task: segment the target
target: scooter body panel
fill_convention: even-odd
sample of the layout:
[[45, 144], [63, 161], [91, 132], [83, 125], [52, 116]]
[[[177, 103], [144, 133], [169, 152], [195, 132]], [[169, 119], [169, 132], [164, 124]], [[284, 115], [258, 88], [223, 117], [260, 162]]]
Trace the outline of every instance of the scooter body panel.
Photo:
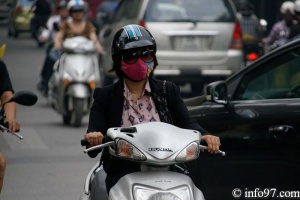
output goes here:
[[66, 94], [71, 97], [86, 99], [90, 97], [91, 96], [91, 92], [89, 87], [88, 86], [88, 85], [80, 83], [74, 83], [70, 85], [67, 89], [67, 90]]
[[[119, 200], [138, 199], [140, 198], [134, 197], [134, 193], [137, 193], [134, 188], [140, 187], [149, 190], [153, 190], [153, 195], [156, 193], [176, 193], [179, 189], [182, 194], [186, 190], [186, 194], [182, 195], [185, 196], [184, 200], [193, 200], [195, 199], [200, 200], [204, 200], [204, 197], [201, 191], [197, 188], [195, 186], [193, 182], [189, 176], [177, 172], [167, 171], [142, 171], [140, 172], [132, 173], [125, 176], [121, 178], [115, 186], [110, 190], [109, 194], [110, 200]], [[186, 188], [185, 190], [181, 190], [180, 188]], [[139, 193], [142, 195], [142, 192]]]
[[[58, 66], [55, 77], [56, 77], [55, 81], [56, 81], [55, 85], [57, 85], [57, 94], [55, 102], [56, 103], [55, 107], [59, 113], [65, 114], [67, 113], [66, 104], [66, 97], [87, 99], [90, 104], [92, 91], [89, 87], [89, 82], [93, 79], [98, 87], [100, 84], [100, 77], [97, 56], [96, 54], [70, 54], [66, 53], [60, 58]], [[64, 83], [64, 78], [69, 75], [71, 83], [68, 87]]]

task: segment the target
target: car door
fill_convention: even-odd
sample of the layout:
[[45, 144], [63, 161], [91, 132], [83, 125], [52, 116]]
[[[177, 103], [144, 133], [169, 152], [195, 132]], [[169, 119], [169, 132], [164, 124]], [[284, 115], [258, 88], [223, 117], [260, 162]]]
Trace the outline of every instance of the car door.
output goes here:
[[[299, 44], [293, 47], [284, 49], [283, 51], [272, 56], [267, 56], [266, 60], [255, 66], [241, 72], [233, 78], [227, 81], [229, 94], [231, 97], [229, 102], [226, 106], [209, 102], [199, 107], [198, 113], [196, 108], [191, 110], [192, 116], [206, 129], [214, 135], [218, 135], [221, 139], [221, 149], [227, 152], [227, 157], [205, 155], [200, 156], [198, 163], [191, 167], [192, 170], [197, 178], [195, 178], [198, 187], [211, 199], [229, 199], [233, 198], [232, 193], [235, 188], [239, 188], [244, 196], [248, 190], [249, 191], [259, 188], [265, 196], [270, 194], [272, 187], [277, 191], [276, 195], [281, 191], [300, 191], [300, 186], [299, 182], [300, 174], [300, 73], [300, 49]], [[199, 171], [194, 170], [196, 165]]]

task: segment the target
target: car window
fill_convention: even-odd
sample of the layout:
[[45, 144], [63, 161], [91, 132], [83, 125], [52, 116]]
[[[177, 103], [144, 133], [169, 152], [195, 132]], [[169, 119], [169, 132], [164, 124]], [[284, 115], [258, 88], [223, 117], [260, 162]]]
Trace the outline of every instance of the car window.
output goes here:
[[144, 1], [138, 0], [123, 0], [120, 4], [113, 19], [113, 22], [118, 22], [123, 20], [134, 19], [138, 16], [139, 12], [138, 11], [140, 10], [141, 4]]
[[32, 5], [34, 1], [32, 0], [20, 0], [20, 5], [23, 6], [31, 6]]
[[148, 5], [145, 16], [145, 21], [152, 22], [159, 22], [173, 21], [175, 22], [179, 21], [187, 22], [185, 21], [206, 22], [232, 22], [235, 20], [234, 13], [231, 6], [227, 0], [151, 0]]
[[245, 74], [241, 80], [233, 99], [238, 100], [270, 99], [300, 98], [300, 49], [289, 52], [277, 57], [266, 63]]

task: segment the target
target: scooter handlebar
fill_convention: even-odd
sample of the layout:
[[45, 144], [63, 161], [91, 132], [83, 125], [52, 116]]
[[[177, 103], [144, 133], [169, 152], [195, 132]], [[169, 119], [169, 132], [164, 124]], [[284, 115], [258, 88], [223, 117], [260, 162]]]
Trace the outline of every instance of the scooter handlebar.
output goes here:
[[[8, 131], [7, 123], [5, 124], [0, 124], [0, 131], [4, 132], [2, 131]], [[15, 133], [12, 134], [14, 135], [20, 139], [22, 140], [23, 138], [23, 136], [15, 132]]]
[[81, 146], [88, 146], [90, 144], [86, 139], [82, 139], [81, 142]]

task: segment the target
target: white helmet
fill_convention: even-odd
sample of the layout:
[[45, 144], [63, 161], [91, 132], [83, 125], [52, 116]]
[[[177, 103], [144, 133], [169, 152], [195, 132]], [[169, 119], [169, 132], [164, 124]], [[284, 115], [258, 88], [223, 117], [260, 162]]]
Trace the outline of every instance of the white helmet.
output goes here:
[[69, 12], [76, 11], [84, 11], [85, 9], [85, 4], [83, 0], [70, 0], [68, 3], [67, 8]]
[[288, 10], [289, 11], [290, 11], [291, 14], [294, 14], [294, 8], [295, 6], [293, 2], [289, 1], [285, 1], [281, 6], [280, 10], [282, 14], [286, 14]]
[[296, 0], [295, 3], [294, 7], [294, 11], [300, 13], [300, 0]]

